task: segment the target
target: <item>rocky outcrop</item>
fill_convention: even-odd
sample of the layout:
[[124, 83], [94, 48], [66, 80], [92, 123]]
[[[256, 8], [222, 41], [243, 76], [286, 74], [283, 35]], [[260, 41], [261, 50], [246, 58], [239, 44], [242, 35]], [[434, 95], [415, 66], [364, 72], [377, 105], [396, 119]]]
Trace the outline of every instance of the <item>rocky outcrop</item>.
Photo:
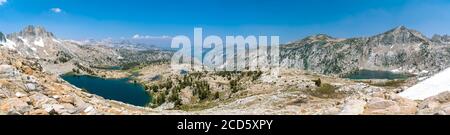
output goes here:
[[25, 98], [8, 98], [4, 100], [1, 100], [0, 105], [0, 110], [1, 110], [8, 113], [6, 114], [14, 115], [18, 115], [25, 114], [29, 112], [34, 108], [26, 102], [28, 100]]
[[387, 46], [396, 45], [407, 44], [405, 45], [424, 44], [430, 44], [430, 43], [429, 39], [419, 32], [411, 29], [409, 29], [403, 26], [400, 26], [381, 34], [373, 36], [374, 37], [369, 37], [367, 45], [383, 45]]
[[54, 37], [53, 33], [49, 32], [43, 27], [39, 26], [34, 26], [30, 25], [26, 27], [21, 31], [17, 33], [15, 33], [9, 36], [18, 36], [22, 37], [37, 38], [54, 38]]
[[418, 114], [427, 115], [436, 115], [434, 114], [443, 115], [450, 115], [450, 92], [447, 91], [447, 92], [440, 93], [440, 94], [426, 99], [422, 102], [419, 105], [419, 109]]
[[365, 101], [361, 100], [348, 100], [350, 101], [346, 101], [346, 102], [343, 109], [342, 110], [339, 114], [342, 115], [359, 115], [364, 113], [364, 109], [367, 103]]
[[430, 40], [437, 43], [448, 45], [449, 43], [450, 45], [450, 36], [448, 35], [433, 35], [432, 39]]
[[411, 115], [416, 114], [417, 110], [417, 103], [414, 101], [407, 99], [401, 97], [395, 94], [386, 94], [386, 98], [380, 97], [374, 97], [368, 100], [367, 104], [364, 111], [364, 114], [375, 115], [383, 115], [388, 114], [393, 115], [391, 114], [398, 115]]
[[390, 71], [395, 70], [399, 72], [412, 73], [419, 73], [425, 70], [435, 72], [444, 69], [450, 65], [450, 46], [444, 46], [437, 42], [433, 42], [420, 33], [414, 30], [408, 29], [404, 26], [400, 26], [384, 33], [369, 37], [342, 39], [334, 38], [323, 34], [309, 37], [299, 41], [285, 45], [281, 47], [281, 65], [286, 67], [303, 69], [313, 71], [319, 73], [331, 75], [344, 75], [359, 69], [382, 70]]
[[10, 78], [17, 77], [19, 74], [18, 70], [13, 67], [14, 66], [4, 64], [2, 65], [0, 65], [0, 78]]

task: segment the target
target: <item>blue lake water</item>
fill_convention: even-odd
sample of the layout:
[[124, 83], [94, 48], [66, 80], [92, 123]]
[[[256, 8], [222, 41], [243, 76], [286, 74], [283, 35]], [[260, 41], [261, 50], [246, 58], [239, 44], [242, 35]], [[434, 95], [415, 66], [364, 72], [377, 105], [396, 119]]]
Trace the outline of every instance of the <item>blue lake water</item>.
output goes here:
[[391, 79], [389, 80], [398, 79], [406, 79], [410, 77], [410, 75], [404, 74], [395, 73], [388, 71], [383, 71], [365, 70], [360, 70], [356, 72], [346, 76], [345, 78], [354, 79]]
[[127, 78], [119, 79], [106, 79], [98, 77], [89, 76], [83, 75], [79, 75], [67, 74], [62, 76], [62, 78], [76, 87], [84, 89], [93, 94], [101, 96], [107, 99], [115, 100], [134, 105], [139, 106], [146, 106], [150, 102], [151, 98], [147, 93], [142, 85], [129, 82], [131, 81]]

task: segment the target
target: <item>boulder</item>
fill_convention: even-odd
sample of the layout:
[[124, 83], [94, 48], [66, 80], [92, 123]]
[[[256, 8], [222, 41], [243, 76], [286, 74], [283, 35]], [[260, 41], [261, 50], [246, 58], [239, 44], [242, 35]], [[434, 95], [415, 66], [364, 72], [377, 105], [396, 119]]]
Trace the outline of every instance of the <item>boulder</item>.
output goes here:
[[27, 74], [28, 75], [34, 74], [33, 73], [33, 69], [27, 66], [24, 66], [22, 69], [23, 73]]
[[346, 101], [342, 110], [339, 114], [340, 115], [359, 115], [364, 113], [364, 109], [366, 105], [366, 102], [362, 100], [352, 99], [354, 100], [350, 100]]
[[88, 106], [87, 108], [82, 111], [87, 115], [95, 115], [99, 114], [99, 113], [94, 106]]
[[175, 106], [176, 105], [172, 102], [167, 102], [165, 103], [164, 103], [156, 108], [158, 110], [164, 110], [173, 109]]
[[20, 74], [13, 66], [9, 65], [0, 65], [0, 78], [7, 78], [18, 77]]
[[444, 107], [443, 106], [440, 112], [438, 113], [445, 115], [450, 115], [450, 105], [448, 105]]
[[427, 115], [432, 115], [436, 114], [441, 115], [450, 115], [450, 92], [446, 91], [448, 92], [443, 92], [435, 96], [430, 97], [425, 99], [424, 101], [419, 104], [418, 109], [418, 114]]
[[75, 98], [69, 95], [64, 95], [59, 98], [58, 99], [59, 102], [64, 103], [74, 104], [75, 99], [73, 99]]
[[43, 109], [47, 112], [51, 114], [52, 113], [58, 114], [61, 115], [67, 115], [72, 114], [76, 112], [76, 110], [74, 106], [70, 104], [46, 104], [42, 105]]
[[16, 92], [15, 95], [15, 96], [19, 98], [27, 96], [28, 95], [20, 92]]
[[412, 100], [405, 98], [402, 97], [396, 94], [393, 94], [389, 95], [390, 100], [391, 100], [397, 103], [397, 104], [400, 108], [400, 111], [396, 113], [398, 114], [405, 114], [409, 115], [416, 114], [418, 109], [418, 103]]
[[[14, 91], [12, 91], [7, 88], [1, 88], [1, 85], [0, 87], [0, 99], [3, 98], [13, 97], [15, 93], [12, 92]], [[1, 84], [1, 81], [0, 83]]]
[[76, 107], [77, 107], [82, 110], [83, 110], [89, 106], [89, 104], [83, 101], [82, 98], [78, 97], [79, 96], [74, 96], [73, 99], [74, 100], [73, 103], [75, 106]]
[[27, 83], [26, 82], [25, 87], [28, 89], [26, 90], [33, 91], [37, 90], [37, 88], [36, 84], [32, 83]]
[[376, 97], [373, 98], [368, 101], [364, 114], [368, 114], [385, 115], [387, 114], [392, 115], [409, 115], [416, 114], [417, 110], [417, 103], [414, 101], [404, 98], [401, 97], [395, 94], [389, 95], [389, 94], [385, 96], [389, 98], [387, 99]]
[[393, 101], [387, 100], [380, 98], [376, 97], [369, 100], [369, 101], [367, 105], [367, 108], [372, 109], [384, 109], [389, 107], [392, 106], [396, 105], [397, 104]]
[[450, 102], [450, 91], [445, 91], [447, 92], [443, 92], [435, 96], [431, 97], [428, 98], [423, 101], [436, 101], [440, 103], [446, 103]]
[[65, 104], [61, 104], [63, 105], [65, 110], [61, 114], [65, 115], [68, 114], [73, 114], [77, 112], [77, 110], [73, 105], [68, 103], [63, 103]]
[[32, 111], [31, 111], [27, 114], [32, 115], [49, 115], [49, 113], [43, 109], [37, 109]]
[[57, 101], [48, 97], [47, 96], [40, 93], [34, 93], [30, 96], [29, 97], [31, 101], [31, 103], [33, 106], [40, 107], [45, 104], [53, 104], [57, 103]]
[[32, 110], [33, 108], [32, 106], [27, 104], [27, 103], [23, 101], [18, 98], [9, 98], [0, 102], [0, 110], [1, 110], [8, 113], [9, 114], [17, 115], [21, 115], [26, 113]]

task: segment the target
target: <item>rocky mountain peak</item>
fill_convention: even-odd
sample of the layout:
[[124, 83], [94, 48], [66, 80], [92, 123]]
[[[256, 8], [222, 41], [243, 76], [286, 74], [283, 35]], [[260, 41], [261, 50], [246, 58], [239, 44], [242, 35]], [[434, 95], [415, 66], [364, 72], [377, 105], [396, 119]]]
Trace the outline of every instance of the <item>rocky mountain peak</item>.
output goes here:
[[380, 35], [398, 35], [405, 34], [403, 35], [409, 34], [413, 34], [422, 35], [421, 33], [416, 31], [417, 30], [410, 29], [402, 25], [400, 26], [398, 26], [392, 29], [387, 31]]
[[399, 26], [397, 26], [397, 27], [393, 29], [399, 31], [404, 30], [408, 30], [408, 28], [402, 25]]
[[324, 34], [319, 34], [315, 35], [308, 37], [308, 39], [317, 40], [325, 40], [334, 39], [334, 38], [328, 35]]
[[18, 33], [19, 36], [26, 37], [43, 37], [52, 38], [54, 37], [53, 33], [49, 32], [47, 32], [47, 31], [44, 27], [40, 26], [36, 26], [30, 25], [26, 27], [23, 30]]
[[371, 37], [371, 42], [376, 42], [380, 44], [388, 45], [399, 44], [407, 44], [424, 43], [428, 43], [429, 41], [429, 39], [421, 33], [415, 30], [407, 28], [408, 27], [403, 26], [399, 26], [395, 28], [381, 34]]
[[336, 39], [328, 35], [324, 34], [317, 34], [315, 35], [309, 36], [299, 41], [296, 42], [299, 43], [311, 43], [319, 41], [329, 41], [334, 40]]

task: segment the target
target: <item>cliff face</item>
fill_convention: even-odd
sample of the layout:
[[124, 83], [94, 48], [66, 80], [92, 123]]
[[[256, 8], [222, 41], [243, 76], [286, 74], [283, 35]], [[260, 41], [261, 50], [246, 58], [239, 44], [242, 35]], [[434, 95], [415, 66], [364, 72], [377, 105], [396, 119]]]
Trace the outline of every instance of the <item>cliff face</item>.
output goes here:
[[401, 26], [381, 34], [370, 37], [343, 39], [338, 39], [325, 35], [321, 35], [311, 36], [299, 41], [282, 46], [281, 56], [282, 58], [281, 65], [288, 67], [297, 68], [314, 71], [318, 73], [340, 75], [345, 74], [358, 69], [387, 70], [395, 70], [400, 72], [419, 73], [425, 70], [430, 71], [438, 71], [444, 69], [450, 64], [450, 47], [434, 41], [430, 40], [417, 31], [408, 29], [405, 27]]

